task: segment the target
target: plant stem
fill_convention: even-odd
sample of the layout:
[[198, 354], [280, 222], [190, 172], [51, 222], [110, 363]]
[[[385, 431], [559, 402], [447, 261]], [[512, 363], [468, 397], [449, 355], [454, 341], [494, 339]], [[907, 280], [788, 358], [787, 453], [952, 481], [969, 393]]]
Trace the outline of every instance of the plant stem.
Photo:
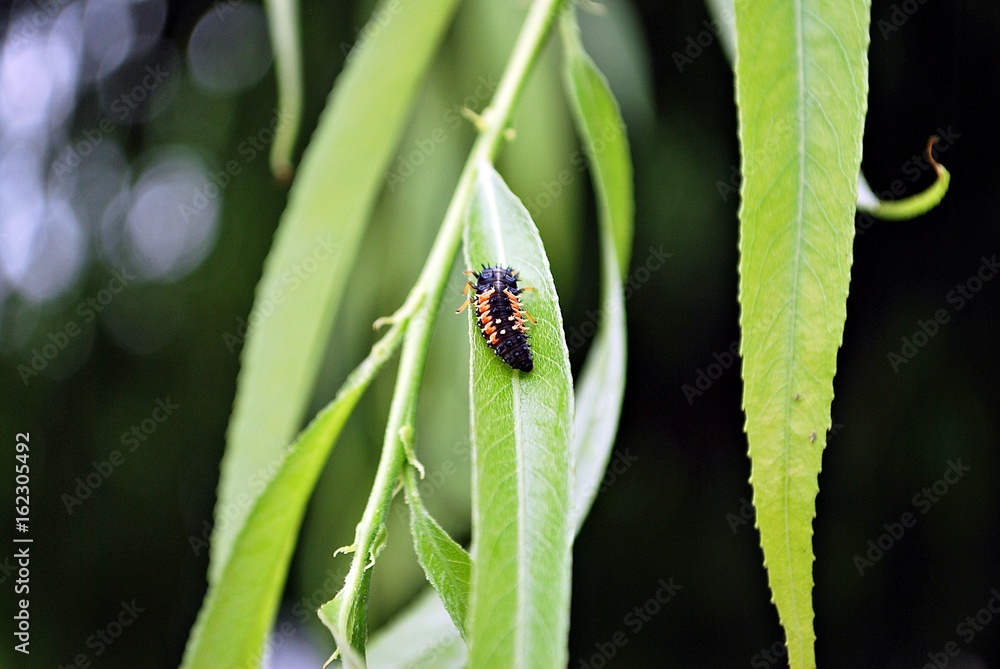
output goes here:
[[551, 29], [555, 18], [565, 0], [536, 0], [530, 9], [491, 104], [482, 113], [483, 128], [471, 150], [430, 253], [419, 278], [407, 298], [406, 304], [420, 303], [409, 325], [404, 343], [381, 456], [373, 487], [361, 521], [357, 526], [352, 565], [345, 582], [339, 620], [345, 621], [359, 594], [362, 578], [379, 529], [383, 524], [405, 460], [404, 448], [399, 431], [414, 425], [417, 398], [431, 337], [447, 279], [459, 246], [463, 221], [480, 161], [492, 162], [499, 148], [508, 122], [523, 90], [526, 80]]
[[300, 41], [298, 27], [299, 17], [297, 0], [264, 0], [269, 21], [272, 47], [275, 54], [275, 65], [278, 88], [278, 122], [271, 150], [270, 163], [272, 172], [281, 184], [290, 182], [293, 171], [292, 157], [301, 122], [303, 99], [302, 69], [300, 53]]

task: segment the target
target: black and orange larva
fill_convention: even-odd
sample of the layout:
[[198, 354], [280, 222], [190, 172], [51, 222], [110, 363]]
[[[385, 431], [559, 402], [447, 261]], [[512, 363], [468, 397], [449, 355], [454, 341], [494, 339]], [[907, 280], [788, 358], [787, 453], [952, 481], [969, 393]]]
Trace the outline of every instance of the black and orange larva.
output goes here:
[[535, 289], [531, 287], [517, 288], [519, 272], [509, 267], [492, 266], [488, 267], [484, 265], [481, 273], [466, 269], [465, 274], [475, 276], [477, 282], [468, 281], [462, 293], [467, 294], [470, 287], [476, 294], [466, 300], [456, 312], [461, 313], [470, 303], [474, 303], [479, 329], [489, 345], [502, 360], [515, 369], [529, 373], [533, 368], [533, 360], [523, 319], [527, 318], [534, 324], [534, 319], [522, 308], [518, 296], [523, 292]]

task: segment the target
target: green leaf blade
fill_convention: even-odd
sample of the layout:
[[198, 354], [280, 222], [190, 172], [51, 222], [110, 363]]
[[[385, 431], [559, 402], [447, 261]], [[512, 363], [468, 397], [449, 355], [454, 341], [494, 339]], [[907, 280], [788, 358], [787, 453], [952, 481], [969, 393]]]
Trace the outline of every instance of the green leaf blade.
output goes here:
[[568, 629], [572, 530], [570, 500], [570, 450], [573, 409], [572, 384], [560, 310], [547, 259], [531, 217], [489, 163], [480, 163], [466, 229], [466, 257], [470, 266], [508, 264], [521, 272], [521, 279], [537, 288], [523, 303], [539, 322], [529, 332], [535, 363], [533, 372], [524, 374], [507, 367], [484, 342], [470, 319], [472, 418], [474, 460], [473, 505], [473, 586], [467, 627], [471, 668], [566, 666]]
[[578, 531], [596, 496], [610, 457], [619, 421], [625, 386], [627, 333], [622, 278], [630, 258], [634, 226], [634, 200], [632, 166], [627, 135], [618, 105], [605, 78], [583, 49], [574, 15], [567, 15], [561, 23], [565, 65], [564, 79], [574, 119], [588, 158], [597, 200], [601, 234], [602, 310], [598, 330], [577, 384], [573, 450], [575, 466], [574, 509], [575, 526]]
[[564, 49], [565, 67], [564, 80], [569, 96], [574, 119], [588, 159], [596, 194], [603, 238], [601, 243], [609, 243], [615, 254], [615, 264], [622, 277], [627, 272], [631, 255], [634, 230], [634, 198], [632, 162], [626, 130], [619, 107], [604, 76], [583, 49], [576, 21], [566, 17], [561, 24]]
[[836, 359], [845, 324], [854, 231], [854, 216], [867, 92], [868, 2], [754, 3], [742, 0], [736, 3], [737, 56], [736, 71], [743, 167], [741, 222], [740, 290], [744, 396], [757, 521], [773, 597], [784, 629], [792, 669], [815, 667], [812, 602], [812, 530], [822, 451], [829, 427]]
[[275, 473], [247, 516], [247, 521], [235, 538], [230, 557], [219, 577], [211, 584], [186, 650], [183, 666], [187, 669], [260, 666], [265, 639], [276, 613], [298, 532], [309, 498], [336, 439], [364, 391], [401, 342], [404, 324], [396, 326], [374, 346], [370, 355], [350, 376], [336, 397], [301, 434], [283, 456]]
[[[407, 0], [387, 0], [385, 10], [392, 16], [354, 53], [336, 84], [306, 153], [257, 289], [245, 345], [219, 487], [217, 516], [227, 518], [213, 530], [209, 582], [215, 581], [223, 571], [234, 541], [256, 496], [249, 483], [258, 470], [271, 464], [297, 432], [310, 398], [321, 357], [353, 263], [372, 208], [382, 185], [382, 173], [405, 126], [414, 94], [457, 5], [457, 0], [440, 0], [418, 3]], [[394, 77], [380, 76], [390, 69]]]
[[414, 472], [410, 471], [404, 475], [408, 477], [406, 493], [411, 517], [411, 530], [418, 559], [429, 581], [438, 593], [456, 628], [464, 636], [471, 581], [472, 562], [469, 554], [456, 542], [447, 533], [428, 512], [421, 499], [414, 477]]

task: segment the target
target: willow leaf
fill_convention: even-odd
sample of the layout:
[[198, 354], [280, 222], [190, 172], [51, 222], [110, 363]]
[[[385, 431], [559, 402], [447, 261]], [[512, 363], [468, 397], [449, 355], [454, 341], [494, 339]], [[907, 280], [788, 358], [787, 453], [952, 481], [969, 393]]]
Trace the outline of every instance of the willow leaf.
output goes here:
[[822, 453], [829, 427], [837, 351], [842, 341], [851, 268], [855, 207], [867, 95], [867, 56], [870, 7], [868, 1], [794, 0], [789, 2], [737, 0], [735, 8], [736, 42], [736, 85], [743, 167], [740, 239], [740, 290], [744, 399], [757, 521], [772, 594], [784, 629], [791, 669], [815, 668], [812, 592], [812, 530]]
[[601, 240], [601, 318], [595, 338], [577, 384], [574, 449], [575, 477], [574, 512], [577, 529], [592, 505], [609, 460], [618, 426], [625, 385], [627, 335], [622, 277], [631, 257], [634, 206], [631, 159], [626, 131], [618, 105], [605, 78], [583, 49], [574, 14], [567, 14], [562, 23], [565, 65], [564, 80], [574, 117], [589, 163], [597, 201]]
[[411, 527], [416, 554], [428, 580], [439, 594], [442, 602], [457, 629], [464, 633], [469, 596], [472, 564], [470, 555], [456, 542], [447, 533], [428, 512], [421, 499], [414, 469], [410, 468], [405, 473], [407, 503], [410, 509]]
[[505, 365], [487, 345], [470, 315], [472, 440], [473, 448], [473, 582], [467, 631], [472, 669], [520, 667], [524, 669], [567, 665], [572, 536], [570, 451], [573, 410], [573, 389], [562, 319], [548, 261], [534, 224], [527, 211], [488, 162], [479, 164], [466, 226], [465, 247], [468, 266], [498, 265], [515, 267], [536, 291], [523, 296], [523, 304], [539, 322], [529, 329], [535, 370], [524, 374]]

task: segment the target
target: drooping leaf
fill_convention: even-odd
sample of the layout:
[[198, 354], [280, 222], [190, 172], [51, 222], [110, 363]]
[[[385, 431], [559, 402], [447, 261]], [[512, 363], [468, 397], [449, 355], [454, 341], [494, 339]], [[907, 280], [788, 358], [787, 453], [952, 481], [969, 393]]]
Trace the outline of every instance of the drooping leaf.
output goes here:
[[601, 235], [601, 318], [595, 338], [577, 384], [573, 455], [575, 463], [574, 514], [577, 530], [591, 506], [607, 467], [618, 425], [625, 386], [627, 336], [622, 278], [631, 256], [634, 205], [631, 158], [624, 124], [617, 104], [604, 77], [583, 49], [574, 14], [566, 14], [562, 23], [565, 66], [564, 78], [575, 120], [589, 162], [597, 200]]
[[467, 629], [471, 668], [554, 667], [567, 664], [572, 527], [570, 453], [573, 410], [573, 391], [562, 319], [548, 262], [536, 229], [527, 212], [489, 163], [479, 163], [465, 234], [466, 259], [470, 266], [501, 265], [520, 270], [521, 286], [533, 285], [537, 291], [523, 295], [523, 305], [538, 321], [529, 331], [535, 369], [527, 374], [510, 369], [487, 347], [470, 315], [472, 440], [473, 444], [473, 584]]
[[437, 523], [424, 506], [414, 479], [416, 473], [411, 470], [404, 474], [409, 479], [406, 484], [406, 499], [410, 510], [411, 528], [416, 554], [428, 580], [438, 593], [456, 628], [464, 635], [470, 588], [472, 564], [469, 554]]
[[275, 473], [253, 505], [240, 532], [236, 535], [230, 557], [219, 577], [212, 583], [188, 643], [183, 665], [186, 669], [260, 666], [266, 636], [275, 617], [298, 532], [308, 500], [338, 435], [369, 383], [399, 345], [406, 321], [393, 327], [349, 377], [333, 401], [324, 408], [281, 457]]
[[257, 494], [251, 483], [258, 471], [273, 464], [299, 428], [313, 388], [318, 366], [372, 207], [382, 184], [382, 174], [406, 122], [413, 96], [457, 4], [457, 0], [386, 0], [376, 11], [393, 17], [357, 46], [336, 84], [305, 155], [257, 289], [249, 324], [220, 481], [209, 573], [210, 584], [221, 575], [234, 541]]
[[271, 171], [280, 182], [287, 183], [291, 178], [293, 171], [292, 157], [301, 122], [303, 99], [302, 67], [299, 25], [298, 0], [265, 0], [264, 4], [267, 13], [278, 86], [278, 115], [281, 121], [276, 127], [270, 155]]
[[855, 205], [867, 95], [867, 61], [869, 9], [868, 1], [793, 0], [789, 2], [737, 1], [735, 14], [737, 41], [736, 78], [743, 171], [740, 248], [740, 289], [744, 400], [757, 522], [773, 597], [785, 632], [790, 666], [795, 669], [815, 668], [812, 593], [812, 529], [822, 452], [829, 427], [837, 351], [842, 341], [851, 268]]

